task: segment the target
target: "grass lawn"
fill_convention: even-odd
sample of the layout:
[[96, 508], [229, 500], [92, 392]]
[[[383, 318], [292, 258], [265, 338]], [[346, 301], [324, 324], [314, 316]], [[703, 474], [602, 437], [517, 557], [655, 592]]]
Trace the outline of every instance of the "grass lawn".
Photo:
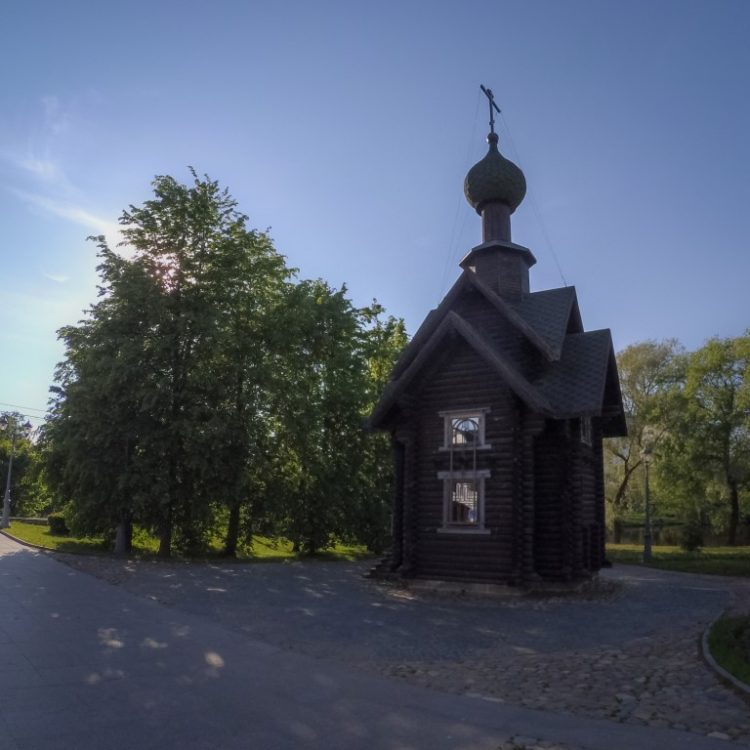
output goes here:
[[[48, 526], [35, 525], [14, 520], [7, 532], [23, 541], [44, 547], [52, 550], [82, 554], [96, 554], [107, 555], [111, 552], [103, 543], [102, 538], [65, 536], [52, 534]], [[237, 560], [249, 562], [295, 560], [301, 557], [292, 550], [292, 543], [287, 540], [258, 536], [254, 536], [252, 550], [244, 548], [238, 550]], [[315, 559], [350, 560], [361, 559], [371, 556], [363, 546], [338, 544], [333, 548], [317, 554]], [[139, 556], [155, 556], [158, 550], [158, 540], [147, 532], [137, 529], [134, 533], [133, 541], [134, 555]], [[221, 540], [217, 538], [213, 542], [211, 552], [217, 554], [221, 551]]]
[[[747, 577], [750, 577], [750, 547], [708, 547], [696, 552], [687, 552], [676, 546], [653, 546], [653, 558], [648, 567], [695, 573]], [[607, 544], [607, 557], [613, 562], [643, 565], [642, 559], [643, 549], [642, 545], [624, 544]]]
[[720, 619], [716, 622], [709, 633], [708, 640], [711, 653], [716, 661], [725, 669], [743, 682], [750, 684], [750, 616], [727, 616]]

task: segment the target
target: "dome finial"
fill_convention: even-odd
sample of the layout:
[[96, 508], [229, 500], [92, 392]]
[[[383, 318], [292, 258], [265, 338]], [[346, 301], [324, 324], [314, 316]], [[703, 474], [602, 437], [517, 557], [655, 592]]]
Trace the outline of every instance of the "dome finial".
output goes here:
[[496, 104], [491, 90], [482, 85], [479, 87], [488, 99], [490, 119], [490, 132], [486, 138], [489, 145], [487, 155], [469, 170], [464, 180], [464, 190], [467, 201], [482, 217], [483, 238], [485, 242], [494, 240], [509, 241], [511, 236], [510, 217], [526, 195], [526, 182], [523, 173], [517, 165], [502, 156], [498, 148], [498, 136], [494, 128], [495, 122], [494, 118], [495, 112], [502, 113]]
[[519, 167], [501, 155], [498, 148], [499, 139], [494, 127], [495, 123], [494, 114], [502, 112], [495, 102], [493, 92], [481, 84], [481, 89], [488, 99], [490, 118], [490, 132], [487, 137], [489, 148], [485, 157], [472, 167], [466, 175], [464, 187], [466, 197], [471, 206], [481, 215], [489, 204], [502, 204], [507, 207], [508, 215], [512, 214], [524, 198], [526, 191], [525, 177]]
[[497, 143], [497, 137], [495, 133], [494, 126], [494, 114], [495, 110], [498, 114], [502, 114], [500, 109], [496, 104], [494, 100], [494, 95], [491, 89], [485, 87], [484, 85], [480, 84], [480, 88], [487, 98], [488, 99], [490, 120], [489, 119], [490, 131], [490, 136], [495, 136], [494, 142]]

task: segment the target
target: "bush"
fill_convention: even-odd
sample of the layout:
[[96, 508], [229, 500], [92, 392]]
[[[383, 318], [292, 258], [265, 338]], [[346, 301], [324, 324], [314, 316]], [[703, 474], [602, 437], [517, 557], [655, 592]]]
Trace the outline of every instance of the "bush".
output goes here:
[[743, 682], [750, 683], [750, 616], [729, 616], [725, 615], [715, 622], [709, 633], [708, 642], [711, 653], [717, 662], [724, 668]]
[[48, 524], [52, 534], [63, 536], [69, 534], [69, 529], [67, 525], [65, 515], [59, 512], [55, 512], [48, 516]]
[[681, 535], [680, 544], [681, 548], [688, 552], [695, 552], [704, 546], [704, 533], [702, 525], [698, 519], [690, 519], [683, 526]]

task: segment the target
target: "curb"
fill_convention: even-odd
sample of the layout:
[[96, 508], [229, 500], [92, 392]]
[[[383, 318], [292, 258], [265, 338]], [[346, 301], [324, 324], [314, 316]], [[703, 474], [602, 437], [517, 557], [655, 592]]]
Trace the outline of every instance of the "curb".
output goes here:
[[750, 686], [729, 672], [717, 663], [713, 657], [709, 648], [708, 637], [711, 630], [718, 620], [726, 614], [728, 610], [725, 610], [711, 621], [704, 631], [701, 638], [701, 646], [703, 658], [706, 662], [717, 674], [721, 678], [725, 681], [730, 683], [732, 687], [740, 693], [746, 700], [750, 700]]
[[21, 539], [15, 536], [6, 530], [4, 529], [0, 529], [0, 534], [23, 546], [33, 549], [48, 553], [54, 553], [55, 551], [53, 549], [31, 543]]

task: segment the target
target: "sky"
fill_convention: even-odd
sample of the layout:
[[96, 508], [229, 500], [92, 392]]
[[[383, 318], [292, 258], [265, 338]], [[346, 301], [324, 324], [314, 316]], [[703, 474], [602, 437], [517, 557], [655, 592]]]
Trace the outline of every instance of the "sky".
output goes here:
[[65, 355], [55, 331], [78, 320], [96, 296], [96, 248], [85, 237], [103, 232], [114, 245], [121, 210], [149, 199], [151, 179], [161, 173], [188, 182], [190, 166], [227, 186], [254, 227], [269, 230], [277, 248], [304, 278], [322, 277], [335, 286], [346, 284], [353, 303], [362, 307], [375, 298], [414, 331], [459, 275], [459, 259], [482, 239], [480, 220], [463, 198], [464, 173], [487, 152], [488, 112], [479, 84], [491, 87], [502, 112], [498, 127], [501, 151], [524, 169], [529, 193], [512, 218], [513, 240], [533, 250], [538, 262], [531, 270], [532, 291], [575, 284], [586, 329], [611, 328], [616, 349], [647, 339], [676, 338], [693, 350], [711, 336], [741, 336], [750, 326], [750, 44], [750, 4], [744, 0], [522, 0], [283, 2], [161, 0], [114, 2], [7, 0], [0, 37], [0, 279], [0, 411], [19, 404], [29, 416], [44, 413], [55, 366]]

